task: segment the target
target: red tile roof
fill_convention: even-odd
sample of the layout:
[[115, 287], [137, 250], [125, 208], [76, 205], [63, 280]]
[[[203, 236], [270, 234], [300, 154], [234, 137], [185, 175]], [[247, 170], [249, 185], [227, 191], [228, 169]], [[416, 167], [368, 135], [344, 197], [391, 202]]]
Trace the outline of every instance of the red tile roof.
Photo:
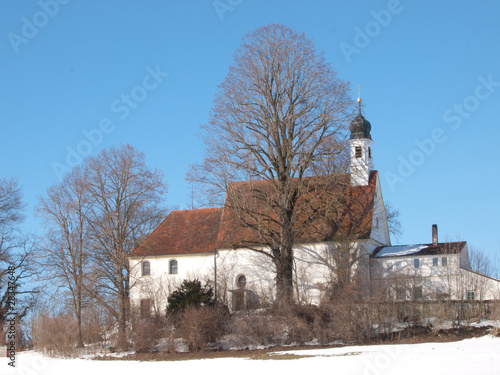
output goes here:
[[215, 250], [223, 208], [208, 208], [206, 209], [201, 209], [177, 211], [172, 211], [164, 220], [129, 256], [145, 256], [175, 254], [188, 254], [212, 252]]
[[[342, 238], [357, 239], [369, 238], [371, 230], [374, 197], [377, 175], [377, 171], [372, 171], [368, 186], [350, 187], [349, 174], [340, 174], [336, 176], [337, 180], [320, 178], [309, 179], [301, 198], [296, 205], [295, 210], [303, 212], [296, 218], [295, 225], [297, 232], [296, 243], [305, 243], [329, 241]], [[239, 201], [245, 201], [245, 207], [234, 208], [227, 196], [222, 218], [218, 241], [218, 248], [259, 245], [268, 245], [279, 240], [279, 230], [277, 222], [272, 222], [277, 218], [273, 208], [273, 197], [268, 190], [269, 184], [264, 182], [238, 182], [229, 187], [229, 191], [234, 190], [239, 196]], [[262, 205], [262, 198], [269, 200], [267, 205]], [[261, 194], [261, 199], [251, 199], [257, 194]], [[268, 227], [274, 225], [273, 231], [267, 231]], [[245, 210], [251, 213], [246, 214]]]
[[[240, 182], [231, 185], [230, 190], [242, 195], [249, 206], [261, 215], [246, 217], [239, 216], [226, 198], [225, 207], [171, 212], [163, 222], [129, 256], [140, 256], [205, 253], [214, 251], [215, 248], [222, 248], [273, 243], [272, 235], [257, 231], [244, 224], [243, 219], [254, 225], [267, 217], [266, 225], [269, 225], [269, 218], [273, 218], [272, 203], [263, 206], [262, 200], [255, 199], [255, 194], [268, 193], [269, 189], [265, 182]], [[312, 178], [307, 185], [307, 192], [299, 203], [302, 214], [297, 217], [298, 226], [302, 228], [295, 243], [319, 242], [344, 238], [355, 239], [369, 238], [371, 230], [374, 196], [377, 177], [377, 172], [372, 170], [368, 186], [351, 187], [348, 174], [337, 175], [342, 183], [332, 184], [329, 179]], [[324, 216], [310, 220], [312, 210], [316, 213], [321, 209]], [[331, 201], [332, 193], [337, 198], [337, 204], [324, 204]], [[336, 218], [328, 221], [326, 216]]]

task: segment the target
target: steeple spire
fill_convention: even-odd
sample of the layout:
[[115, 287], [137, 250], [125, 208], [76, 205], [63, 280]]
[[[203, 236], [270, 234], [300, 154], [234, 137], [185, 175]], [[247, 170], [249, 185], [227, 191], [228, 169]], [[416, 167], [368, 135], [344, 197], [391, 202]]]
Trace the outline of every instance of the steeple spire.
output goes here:
[[362, 102], [360, 94], [360, 87], [358, 84], [358, 100], [357, 98], [358, 106], [358, 114], [355, 118], [350, 125], [350, 130], [351, 134], [350, 139], [363, 139], [361, 138], [371, 139], [370, 130], [371, 132], [371, 126], [370, 122], [366, 120], [363, 116], [361, 112], [361, 104]]
[[353, 120], [350, 125], [350, 137], [349, 141], [351, 149], [350, 172], [351, 170], [351, 185], [356, 186], [361, 186], [368, 185], [370, 172], [373, 168], [372, 153], [371, 144], [372, 146], [371, 129], [371, 124], [363, 116], [361, 112], [361, 102], [360, 87], [358, 84], [358, 115]]

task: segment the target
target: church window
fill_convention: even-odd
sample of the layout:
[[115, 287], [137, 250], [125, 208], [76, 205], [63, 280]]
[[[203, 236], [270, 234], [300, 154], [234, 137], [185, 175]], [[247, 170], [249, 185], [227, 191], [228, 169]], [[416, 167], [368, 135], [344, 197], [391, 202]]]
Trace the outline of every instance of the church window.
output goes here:
[[415, 260], [414, 258], [414, 268], [418, 269], [420, 266], [420, 261], [417, 257]]
[[371, 147], [369, 147], [368, 150], [369, 158], [371, 159], [372, 158]]
[[433, 257], [433, 267], [437, 267], [439, 264], [439, 260], [436, 256], [434, 259]]
[[143, 261], [141, 265], [142, 272], [142, 276], [146, 276], [150, 275], [150, 262], [148, 261]]
[[447, 267], [447, 257], [442, 257], [442, 265], [443, 267]]
[[169, 265], [169, 273], [172, 274], [177, 274], [178, 272], [178, 264], [177, 260], [173, 259], [174, 260], [170, 260]]
[[356, 146], [355, 149], [355, 157], [357, 158], [361, 158], [362, 156], [362, 148], [360, 146]]
[[246, 276], [244, 275], [239, 275], [237, 278], [236, 283], [238, 288], [242, 289], [245, 288], [246, 284]]

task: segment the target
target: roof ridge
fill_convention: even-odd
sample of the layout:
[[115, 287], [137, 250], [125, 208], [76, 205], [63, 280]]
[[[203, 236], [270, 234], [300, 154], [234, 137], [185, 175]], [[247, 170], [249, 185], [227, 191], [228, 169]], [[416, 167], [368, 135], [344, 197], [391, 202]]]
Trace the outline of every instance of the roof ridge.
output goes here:
[[197, 208], [189, 209], [177, 210], [173, 210], [169, 213], [178, 212], [190, 212], [194, 211], [211, 210], [221, 209], [224, 207], [206, 207], [202, 208]]

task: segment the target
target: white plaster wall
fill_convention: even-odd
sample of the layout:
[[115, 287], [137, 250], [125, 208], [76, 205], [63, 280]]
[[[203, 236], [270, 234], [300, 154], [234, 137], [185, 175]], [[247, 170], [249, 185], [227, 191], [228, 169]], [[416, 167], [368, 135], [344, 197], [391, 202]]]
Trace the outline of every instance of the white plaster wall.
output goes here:
[[[372, 155], [373, 158], [373, 151], [372, 146], [373, 141], [368, 139], [353, 139], [349, 140], [351, 149], [350, 156], [350, 161], [351, 183], [352, 186], [363, 186], [368, 185], [370, 171], [373, 169], [373, 159], [369, 157], [369, 149], [371, 149]], [[356, 158], [355, 149], [357, 147], [361, 147], [362, 151], [362, 158]]]
[[500, 280], [495, 279], [481, 274], [470, 271], [466, 269], [461, 269], [461, 273], [463, 282], [463, 285], [460, 291], [465, 299], [466, 298], [468, 289], [475, 291], [476, 299], [483, 300], [496, 300], [500, 299]]
[[[130, 258], [131, 276], [131, 288], [130, 297], [132, 306], [139, 307], [141, 299], [150, 299], [153, 303], [153, 310], [161, 313], [165, 311], [168, 295], [179, 286], [184, 279], [198, 279], [203, 282], [208, 281], [214, 286], [214, 253], [208, 254]], [[237, 289], [236, 280], [239, 275], [245, 275], [247, 282], [246, 289], [250, 290], [257, 294], [261, 303], [265, 304], [275, 300], [275, 268], [270, 258], [264, 255], [248, 249], [242, 249], [232, 250], [224, 249], [217, 252], [217, 270], [218, 292], [220, 296], [226, 294], [228, 304], [231, 305], [231, 290]], [[336, 248], [334, 243], [326, 244], [311, 244], [296, 246], [295, 251], [296, 262], [294, 271], [296, 286], [295, 292], [299, 292], [299, 298], [302, 302], [318, 304], [328, 283], [334, 275], [334, 266], [331, 259], [331, 251]], [[364, 255], [363, 261], [367, 262], [367, 255], [375, 249], [379, 244], [372, 240], [364, 240], [351, 246]], [[141, 263], [144, 259], [149, 261], [151, 271], [149, 276], [141, 276]], [[172, 258], [178, 261], [178, 274], [173, 275], [169, 274], [169, 262]]]
[[[385, 257], [375, 258], [380, 266], [381, 276], [385, 278], [397, 277], [401, 276], [408, 277], [429, 277], [454, 275], [459, 273], [460, 263], [459, 257], [455, 254], [447, 254], [445, 255], [433, 255], [409, 257]], [[419, 259], [419, 268], [415, 268], [414, 263], [414, 259]], [[433, 259], [438, 257], [438, 266], [433, 266]], [[447, 258], [447, 266], [442, 266], [442, 258]]]
[[[167, 297], [173, 291], [186, 279], [198, 279], [203, 282], [213, 280], [214, 260], [214, 253], [210, 254], [182, 255], [162, 256], [135, 258], [129, 258], [131, 287], [130, 294], [130, 299], [132, 306], [138, 307], [141, 299], [151, 299], [153, 303], [153, 309], [163, 313], [167, 304]], [[150, 262], [150, 275], [142, 276], [141, 262], [146, 260]], [[169, 266], [170, 260], [177, 260], [178, 264], [178, 274], [169, 274]]]
[[388, 227], [387, 222], [387, 218], [382, 194], [380, 184], [379, 178], [377, 175], [376, 187], [374, 201], [373, 213], [372, 224], [372, 228], [370, 237], [378, 242], [382, 245], [390, 246], [390, 236]]
[[380, 244], [370, 239], [355, 242], [345, 245], [332, 242], [333, 243], [310, 244], [295, 247], [295, 256], [296, 262], [295, 269], [296, 287], [299, 294], [299, 298], [301, 302], [315, 304], [319, 303], [329, 285], [330, 282], [335, 280], [335, 261], [333, 254], [341, 248], [345, 251], [357, 254], [358, 259], [352, 268], [353, 273], [357, 271], [359, 267], [363, 267], [368, 273], [368, 255]]
[[275, 283], [274, 276], [274, 266], [270, 258], [264, 255], [248, 249], [243, 249], [231, 250], [226, 249], [219, 250], [217, 258], [217, 276], [218, 292], [220, 297], [224, 297], [227, 304], [232, 307], [231, 291], [239, 289], [236, 283], [237, 279], [240, 275], [244, 275], [246, 279], [246, 284], [245, 289], [254, 293], [258, 298], [259, 303], [264, 305], [272, 302], [275, 298], [275, 292], [274, 287]]

